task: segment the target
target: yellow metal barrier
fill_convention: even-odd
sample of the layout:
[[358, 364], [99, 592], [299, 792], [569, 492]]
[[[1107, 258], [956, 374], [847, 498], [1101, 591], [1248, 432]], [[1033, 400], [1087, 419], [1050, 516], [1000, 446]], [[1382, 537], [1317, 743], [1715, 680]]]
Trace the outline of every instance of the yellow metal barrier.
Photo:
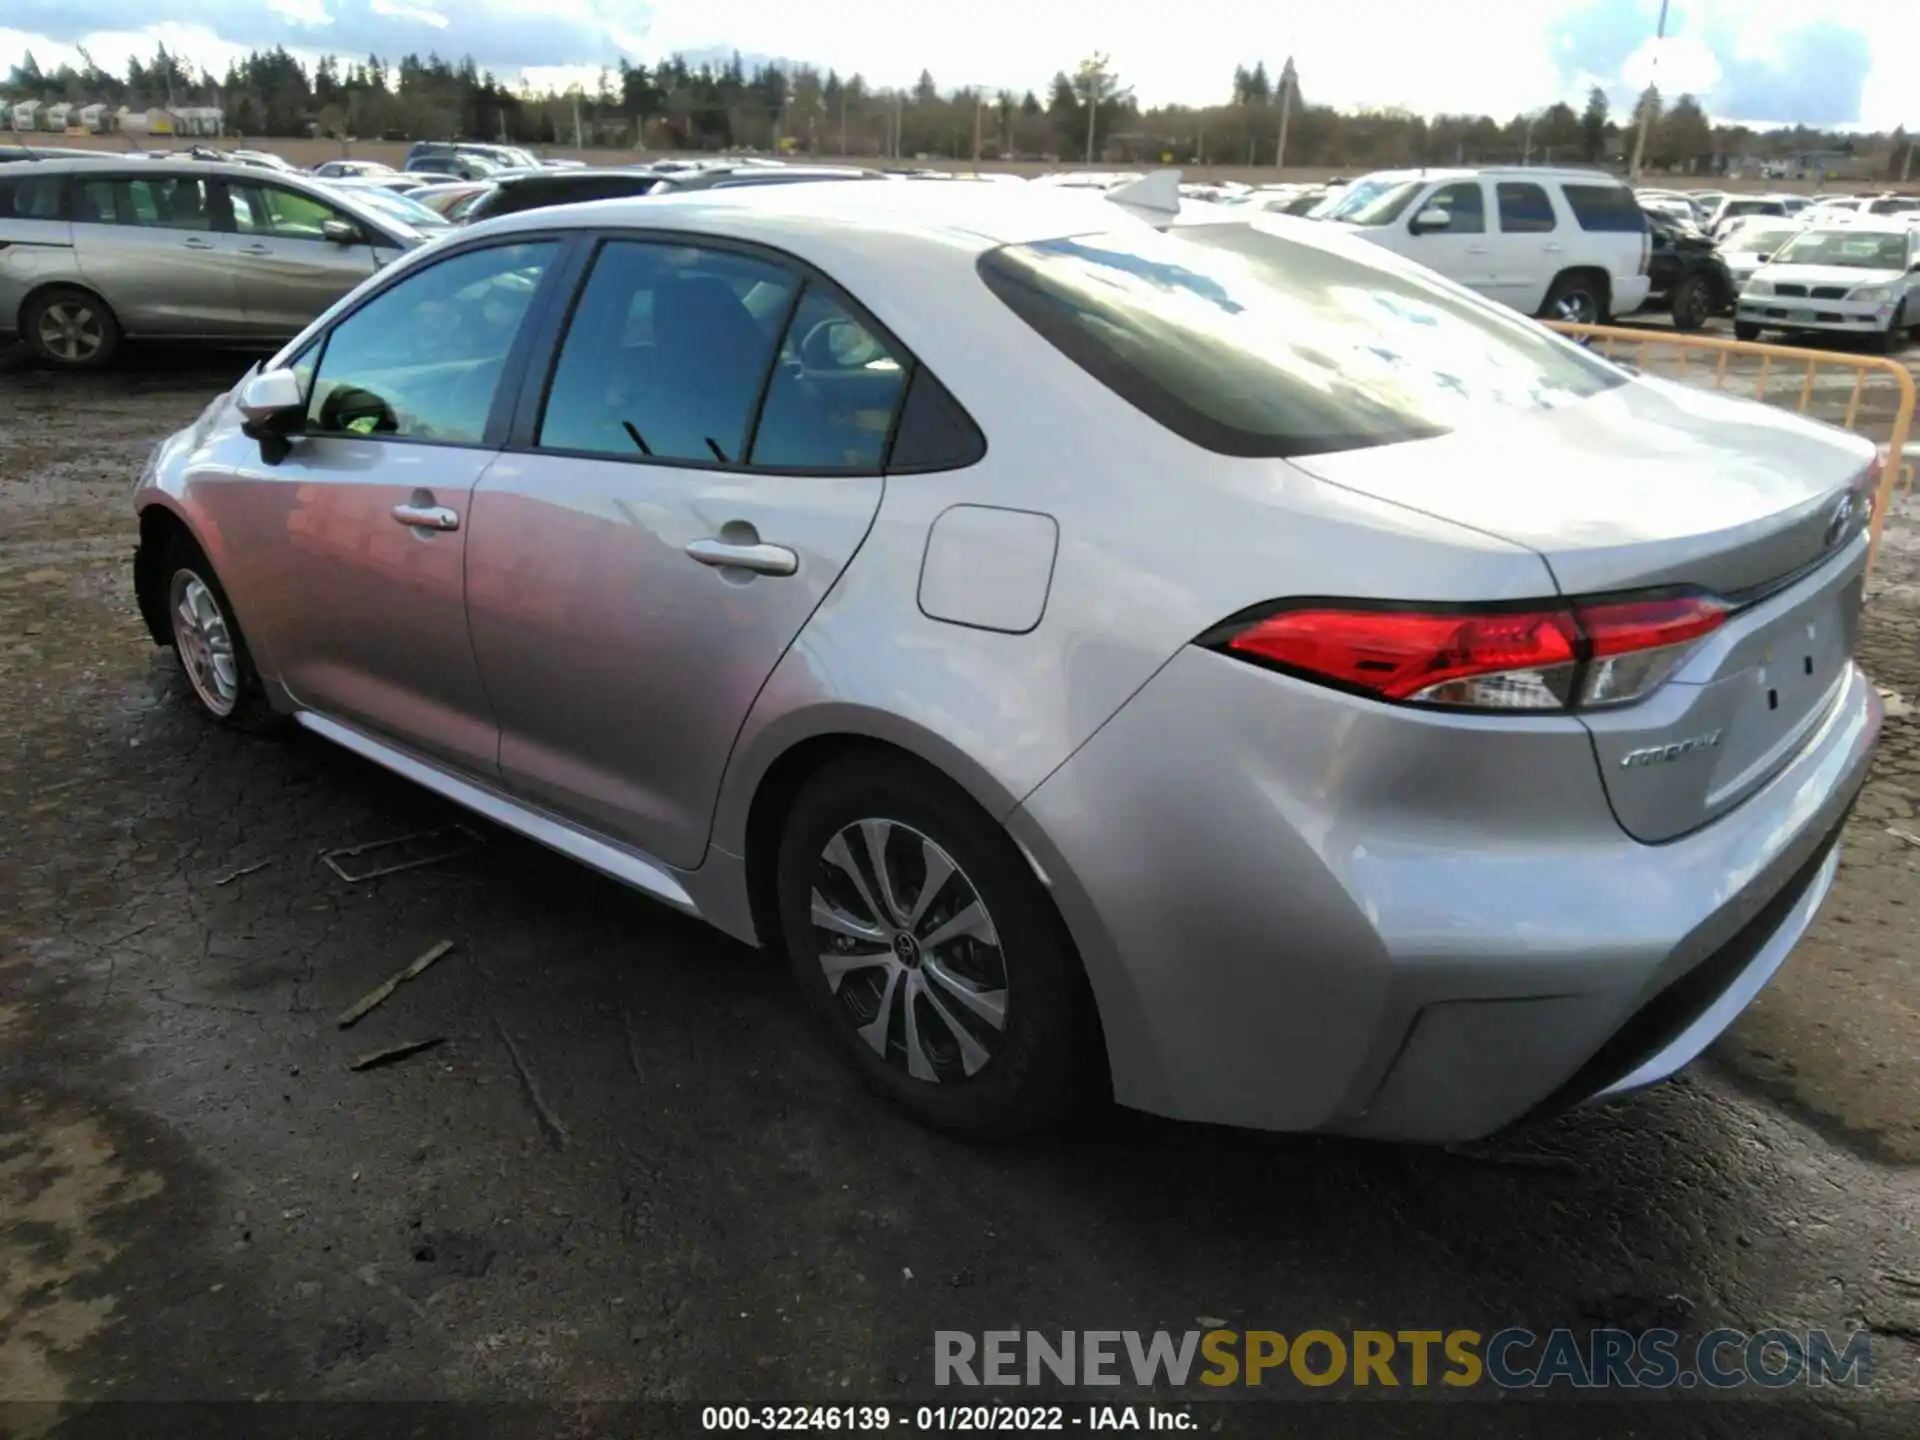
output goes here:
[[[1895, 405], [1882, 446], [1883, 469], [1871, 516], [1869, 571], [1877, 554], [1882, 529], [1896, 483], [1912, 491], [1916, 467], [1905, 455], [1916, 399], [1916, 382], [1908, 366], [1895, 359], [1742, 341], [1704, 335], [1549, 321], [1550, 327], [1569, 337], [1591, 341], [1592, 348], [1607, 358], [1630, 361], [1642, 371], [1723, 390], [1753, 384], [1752, 398], [1770, 403], [1769, 380], [1791, 380], [1798, 366], [1798, 384], [1783, 387], [1780, 394], [1797, 395], [1797, 413], [1808, 414], [1815, 396], [1816, 378], [1822, 369], [1854, 372], [1842, 417], [1815, 414], [1850, 431], [1860, 431], [1869, 376], [1882, 375], [1892, 383]], [[1758, 359], [1757, 374], [1743, 366], [1737, 374], [1733, 362], [1743, 357]], [[1663, 351], [1670, 355], [1670, 363], [1656, 368], [1648, 358]]]

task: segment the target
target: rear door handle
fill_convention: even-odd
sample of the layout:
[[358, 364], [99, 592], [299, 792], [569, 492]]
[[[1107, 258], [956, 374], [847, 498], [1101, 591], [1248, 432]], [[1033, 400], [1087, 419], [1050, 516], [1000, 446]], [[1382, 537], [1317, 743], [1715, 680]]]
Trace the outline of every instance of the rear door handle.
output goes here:
[[271, 246], [259, 242], [255, 242], [243, 247], [243, 253], [258, 256], [266, 256], [274, 253]]
[[185, 247], [198, 250], [211, 250], [216, 248], [212, 241], [195, 236], [187, 238], [183, 243]]
[[1478, 255], [1487, 253], [1487, 247], [1484, 245], [1472, 245], [1467, 248], [1466, 253]]
[[1564, 250], [1564, 246], [1556, 242], [1550, 242], [1545, 247], [1547, 253], [1560, 253]]
[[798, 570], [798, 555], [785, 547], [765, 543], [735, 544], [708, 538], [691, 541], [684, 547], [687, 554], [700, 563], [719, 569], [742, 569], [773, 576], [793, 576]]
[[391, 514], [396, 522], [412, 528], [446, 531], [458, 530], [459, 518], [456, 512], [447, 507], [434, 505], [401, 504], [393, 507]]

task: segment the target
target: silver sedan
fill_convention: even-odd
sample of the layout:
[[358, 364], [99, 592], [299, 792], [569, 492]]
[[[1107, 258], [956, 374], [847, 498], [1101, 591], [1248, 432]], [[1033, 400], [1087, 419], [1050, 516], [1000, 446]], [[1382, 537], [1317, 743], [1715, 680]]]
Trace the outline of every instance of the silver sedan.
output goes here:
[[1631, 374], [1421, 268], [1314, 223], [1273, 217], [1157, 232], [1092, 193], [906, 182], [763, 187], [536, 211], [460, 231], [379, 275], [158, 449], [138, 487], [137, 594], [155, 642], [176, 648], [196, 705], [223, 725], [296, 724], [743, 940], [783, 952], [826, 1033], [871, 1087], [926, 1124], [988, 1136], [1055, 1122], [1091, 1093], [1191, 1120], [1449, 1142], [1662, 1079], [1700, 1054], [1785, 960], [1833, 881], [1838, 830], [1866, 773], [1882, 710], [1853, 659], [1877, 462], [1868, 442], [1784, 413]]
[[44, 364], [84, 369], [110, 363], [125, 341], [156, 340], [265, 345], [281, 343], [384, 266], [424, 241], [402, 218], [302, 176], [247, 165], [170, 160], [46, 160], [0, 167], [0, 334], [17, 334]]

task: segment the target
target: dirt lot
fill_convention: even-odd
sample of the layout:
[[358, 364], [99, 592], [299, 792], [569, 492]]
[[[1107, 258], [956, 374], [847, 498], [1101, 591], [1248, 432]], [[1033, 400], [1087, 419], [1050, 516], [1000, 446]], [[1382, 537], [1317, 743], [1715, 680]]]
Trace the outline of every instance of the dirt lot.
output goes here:
[[[1920, 850], [1887, 830], [1920, 831], [1920, 718], [1892, 720], [1827, 908], [1789, 966], [1709, 1061], [1661, 1090], [1466, 1154], [1238, 1134], [1116, 1116], [1056, 1145], [976, 1151], [907, 1127], [857, 1092], [813, 1037], [777, 970], [749, 951], [499, 830], [465, 858], [354, 886], [335, 878], [319, 851], [414, 832], [452, 818], [437, 800], [315, 740], [245, 741], [201, 724], [136, 618], [128, 581], [131, 483], [149, 446], [237, 376], [246, 359], [162, 354], [100, 378], [0, 372], [0, 1151], [0, 1399], [789, 1399], [930, 1400], [934, 1330], [991, 1328], [1324, 1327], [1786, 1326], [1874, 1332], [1873, 1394], [1794, 1391], [1785, 1403], [1712, 1402], [1555, 1414], [1538, 1433], [1822, 1434], [1912, 1436], [1920, 1393]], [[1883, 686], [1920, 700], [1920, 504], [1905, 498], [1890, 527], [1861, 657]], [[1427, 1434], [1461, 1407], [1413, 1404], [1287, 1408], [1288, 1433]], [[333, 1025], [341, 1007], [443, 937], [454, 950], [349, 1033]], [[418, 1036], [446, 1043], [389, 1069], [349, 1073], [354, 1054]], [[44, 1433], [98, 1414], [0, 1408], [0, 1432]], [[1230, 1432], [1277, 1433], [1240, 1407]]]

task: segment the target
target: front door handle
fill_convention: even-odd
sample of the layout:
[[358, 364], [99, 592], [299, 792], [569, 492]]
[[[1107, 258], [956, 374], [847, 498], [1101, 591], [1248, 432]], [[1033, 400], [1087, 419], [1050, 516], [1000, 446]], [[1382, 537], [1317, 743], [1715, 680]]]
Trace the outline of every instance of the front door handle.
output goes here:
[[1545, 247], [1546, 253], [1560, 253], [1564, 251], [1564, 246], [1555, 242], [1550, 242]]
[[183, 243], [185, 248], [200, 250], [211, 250], [216, 248], [212, 241], [195, 236], [187, 238]]
[[687, 554], [700, 563], [719, 569], [742, 569], [771, 576], [793, 576], [798, 570], [798, 555], [793, 551], [781, 546], [763, 543], [737, 544], [709, 538], [691, 541], [684, 547]]
[[1474, 245], [1467, 247], [1466, 253], [1478, 255], [1487, 253], [1487, 247], [1484, 245]]
[[411, 528], [445, 531], [458, 530], [459, 518], [455, 511], [447, 507], [428, 504], [400, 504], [394, 506], [391, 513], [395, 521]]
[[243, 253], [256, 256], [268, 256], [274, 253], [271, 246], [260, 242], [255, 242], [243, 247]]

